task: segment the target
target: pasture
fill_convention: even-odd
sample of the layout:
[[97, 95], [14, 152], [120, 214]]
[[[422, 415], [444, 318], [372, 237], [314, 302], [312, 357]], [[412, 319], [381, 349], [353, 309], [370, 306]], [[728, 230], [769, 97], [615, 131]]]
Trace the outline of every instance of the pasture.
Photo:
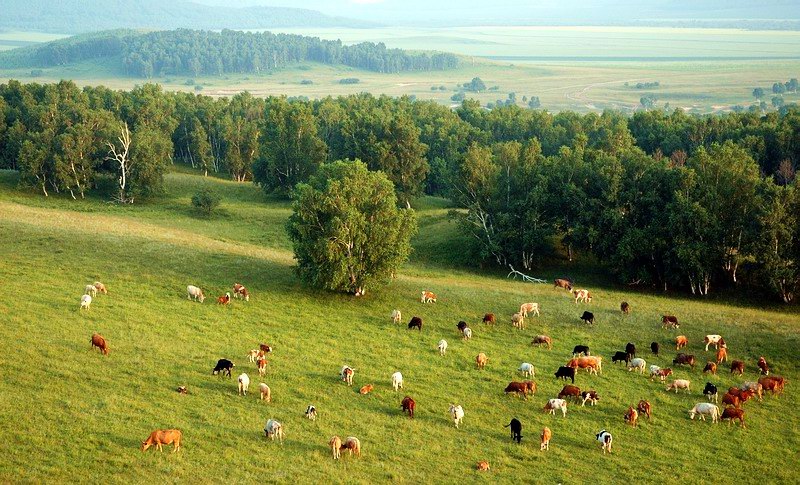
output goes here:
[[[792, 483], [800, 462], [800, 396], [796, 359], [800, 321], [799, 308], [720, 298], [701, 299], [634, 292], [613, 285], [599, 269], [564, 263], [535, 272], [548, 279], [568, 273], [594, 294], [592, 303], [576, 305], [563, 289], [505, 279], [505, 274], [464, 268], [464, 243], [447, 217], [447, 201], [427, 198], [418, 202], [420, 229], [412, 259], [391, 286], [360, 299], [301, 287], [292, 270], [292, 251], [284, 230], [290, 203], [264, 196], [258, 188], [177, 170], [166, 177], [167, 194], [149, 203], [124, 208], [99, 199], [75, 201], [56, 196], [46, 198], [16, 190], [17, 174], [0, 171], [0, 338], [2, 342], [0, 396], [0, 482], [86, 482], [101, 476], [109, 482], [192, 481], [346, 482], [556, 482], [579, 481], [696, 482], [714, 476], [750, 483]], [[790, 379], [784, 395], [744, 404], [747, 428], [689, 420], [687, 411], [699, 401], [706, 380], [723, 389], [757, 377], [756, 360], [763, 354], [776, 374]], [[596, 407], [569, 404], [566, 418], [541, 413], [546, 399], [555, 397], [564, 384], [552, 376], [578, 343], [605, 357], [601, 376], [579, 372], [575, 385], [601, 395]], [[689, 336], [688, 352], [697, 355], [698, 368], [675, 368], [675, 377], [692, 380], [692, 393], [666, 393], [664, 385], [611, 363], [611, 355], [632, 341], [647, 363], [668, 367], [676, 353], [671, 341], [680, 333]], [[724, 364], [717, 378], [701, 375], [702, 366], [714, 351], [703, 352], [702, 337], [710, 333], [721, 333], [728, 343], [730, 359], [746, 360], [745, 377], [732, 377]], [[177, 454], [139, 451], [140, 444], [156, 427], [183, 430], [182, 450]], [[211, 185], [224, 196], [220, 213], [209, 219], [197, 218], [188, 207], [191, 195], [202, 185]], [[534, 363], [539, 391], [527, 401], [501, 392], [511, 380], [523, 380], [516, 370], [522, 362]], [[364, 456], [332, 461], [327, 443], [332, 435], [359, 437]], [[642, 419], [636, 430], [623, 422], [623, 412], [643, 398], [653, 404], [653, 420]], [[542, 316], [529, 318], [525, 330], [512, 329], [509, 316], [525, 301], [539, 302]], [[262, 342], [273, 346], [265, 379], [244, 355]], [[108, 286], [109, 295], [98, 295], [89, 311], [78, 309], [83, 286], [98, 279]], [[251, 300], [222, 307], [214, 302], [236, 282], [246, 284]], [[269, 417], [282, 421], [287, 435], [283, 445], [264, 439], [263, 427]], [[236, 362], [232, 380], [210, 375], [217, 360], [224, 357]], [[614, 435], [614, 453], [604, 457], [594, 436], [603, 427]], [[92, 332], [102, 333], [111, 348], [108, 357], [89, 349]], [[512, 443], [506, 426], [513, 416], [523, 421], [523, 444]], [[186, 284], [202, 286], [208, 299], [202, 304], [186, 300]], [[248, 397], [237, 396], [236, 376], [245, 371], [252, 378]], [[679, 332], [661, 329], [660, 315], [677, 314], [682, 325]], [[464, 421], [457, 430], [447, 412], [450, 402], [464, 406]], [[399, 402], [407, 394], [417, 401], [414, 420], [402, 415]], [[554, 432], [549, 451], [540, 453], [538, 435], [544, 425]], [[344, 363], [356, 369], [353, 387], [341, 383], [337, 374]], [[465, 319], [475, 332], [471, 341], [462, 341], [455, 326]], [[258, 401], [258, 382], [266, 382], [272, 388], [272, 404]], [[530, 347], [536, 334], [551, 335], [554, 349]], [[421, 289], [437, 292], [438, 303], [424, 305], [419, 302]], [[413, 314], [425, 319], [422, 331], [407, 331], [406, 324]], [[479, 322], [485, 312], [496, 312], [499, 324], [489, 329]], [[395, 394], [390, 375], [401, 370], [406, 388]], [[475, 369], [475, 356], [482, 351], [490, 358], [485, 370]], [[584, 309], [595, 313], [593, 328], [578, 320]], [[320, 412], [315, 423], [302, 416], [309, 403]], [[388, 318], [395, 307], [404, 313], [399, 326]], [[492, 464], [489, 473], [473, 470], [480, 459]], [[661, 357], [650, 355], [650, 341], [661, 343]], [[435, 345], [443, 337], [450, 345], [442, 357]], [[623, 299], [633, 306], [627, 318], [618, 309]], [[374, 383], [373, 393], [360, 396], [359, 387]], [[188, 396], [174, 391], [188, 385]]]

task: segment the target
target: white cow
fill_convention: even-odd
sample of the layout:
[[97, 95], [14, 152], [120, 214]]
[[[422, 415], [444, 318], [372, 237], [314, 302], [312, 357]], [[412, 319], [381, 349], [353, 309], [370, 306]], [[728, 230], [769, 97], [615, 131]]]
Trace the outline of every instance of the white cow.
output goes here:
[[80, 308], [81, 310], [85, 308], [85, 309], [89, 310], [92, 301], [92, 297], [88, 294], [84, 294], [81, 298], [80, 304]]
[[529, 313], [538, 316], [540, 315], [539, 308], [539, 303], [525, 303], [521, 305], [519, 312], [523, 317], [527, 317]]
[[85, 294], [88, 294], [92, 296], [92, 297], [96, 297], [97, 293], [97, 288], [93, 285], [86, 285], [85, 288]]
[[305, 415], [309, 420], [315, 421], [317, 417], [317, 411], [315, 406], [313, 405], [309, 405], [306, 410]]
[[563, 399], [549, 399], [544, 409], [549, 412], [550, 415], [555, 415], [556, 411], [560, 409], [562, 412], [562, 416], [565, 417], [567, 412], [567, 402]]
[[719, 349], [720, 345], [723, 341], [723, 337], [720, 335], [706, 335], [704, 339], [705, 345], [705, 351], [708, 351], [709, 345], [714, 345], [716, 349]]
[[463, 421], [464, 413], [462, 406], [458, 405], [450, 404], [449, 413], [453, 419], [456, 428], [459, 428], [459, 424]]
[[649, 368], [649, 372], [651, 379], [656, 376], [658, 376], [658, 374], [661, 369], [662, 368], [656, 365], [650, 365]]
[[612, 435], [604, 429], [597, 433], [596, 436], [597, 441], [601, 442], [602, 446], [603, 453], [605, 454], [606, 452], [611, 453], [613, 439]]
[[471, 328], [468, 327], [464, 329], [463, 334], [463, 338], [466, 340], [471, 339], [472, 335], [472, 331]]
[[446, 340], [445, 339], [441, 339], [438, 343], [437, 347], [439, 351], [440, 355], [445, 355], [448, 345]]
[[260, 352], [256, 349], [252, 349], [248, 352], [247, 356], [250, 363], [255, 363], [259, 353]]
[[242, 373], [238, 378], [238, 394], [247, 396], [246, 395], [249, 388], [250, 380], [249, 376], [245, 373]]
[[646, 362], [643, 358], [635, 358], [631, 360], [628, 366], [628, 371], [635, 370], [642, 374], [645, 372]]
[[529, 363], [525, 362], [523, 363], [522, 363], [518, 369], [519, 372], [522, 372], [525, 377], [535, 377], [535, 369], [533, 365]]
[[397, 309], [396, 309], [392, 311], [391, 315], [391, 319], [393, 323], [397, 324], [401, 322], [402, 316], [401, 311]]
[[202, 290], [198, 287], [191, 285], [187, 285], [187, 299], [192, 300], [198, 301], [202, 303], [204, 301], [205, 297]]
[[260, 399], [262, 400], [266, 400], [267, 402], [271, 402], [271, 390], [268, 385], [264, 383], [260, 383], [259, 385], [260, 395]]
[[401, 372], [397, 371], [397, 372], [393, 373], [391, 377], [392, 383], [393, 388], [395, 392], [399, 389], [403, 388], [403, 383], [404, 381]]
[[710, 403], [698, 403], [689, 411], [690, 419], [694, 419], [697, 414], [700, 418], [705, 421], [705, 416], [709, 415], [712, 419], [712, 423], [718, 422], [720, 415], [720, 411], [718, 406], [714, 404]]
[[266, 424], [264, 431], [266, 436], [267, 437], [274, 441], [274, 440], [277, 437], [282, 445], [284, 434], [283, 427], [281, 423], [273, 419], [269, 419]]
[[687, 393], [690, 392], [690, 381], [685, 379], [675, 379], [666, 389], [666, 391], [671, 391], [669, 390], [675, 389], [676, 395], [679, 389], [685, 389]]

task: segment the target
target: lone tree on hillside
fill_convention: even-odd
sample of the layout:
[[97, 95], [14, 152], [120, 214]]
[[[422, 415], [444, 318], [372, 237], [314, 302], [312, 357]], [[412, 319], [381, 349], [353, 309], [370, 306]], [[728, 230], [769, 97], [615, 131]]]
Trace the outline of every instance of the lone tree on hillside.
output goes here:
[[367, 286], [388, 282], [407, 259], [411, 251], [410, 238], [416, 231], [416, 222], [413, 209], [398, 209], [393, 183], [381, 172], [370, 172], [362, 161], [344, 160], [321, 166], [318, 172], [305, 183], [298, 184], [293, 194], [293, 212], [287, 223], [287, 230], [293, 245], [298, 274], [304, 282], [318, 288], [348, 292], [360, 296], [365, 293]]

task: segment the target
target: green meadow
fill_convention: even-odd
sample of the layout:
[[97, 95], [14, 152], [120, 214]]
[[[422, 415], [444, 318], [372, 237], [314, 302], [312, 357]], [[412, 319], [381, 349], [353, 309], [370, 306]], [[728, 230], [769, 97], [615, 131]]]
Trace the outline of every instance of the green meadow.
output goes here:
[[[585, 482], [611, 483], [621, 476], [634, 483], [696, 482], [723, 475], [747, 483], [792, 483], [799, 467], [800, 425], [796, 355], [800, 317], [799, 309], [731, 295], [705, 299], [676, 294], [637, 292], [618, 286], [589, 261], [556, 261], [532, 273], [546, 279], [568, 274], [595, 296], [591, 304], [577, 306], [567, 293], [547, 285], [508, 280], [504, 273], [469, 265], [464, 240], [448, 217], [448, 201], [428, 197], [415, 203], [421, 229], [413, 241], [415, 252], [393, 283], [362, 298], [308, 289], [294, 277], [291, 247], [283, 227], [291, 209], [287, 201], [266, 196], [257, 188], [177, 169], [166, 177], [166, 194], [151, 202], [122, 207], [101, 198], [74, 201], [58, 194], [47, 198], [18, 189], [16, 172], [0, 171], [0, 339], [2, 343], [0, 392], [0, 482], [244, 482], [354, 483]], [[758, 377], [755, 362], [762, 355], [789, 382], [784, 394], [744, 404], [747, 428], [689, 420], [687, 410], [703, 400], [702, 389], [707, 380], [724, 389]], [[692, 392], [666, 393], [664, 385], [610, 363], [611, 354], [633, 341], [649, 365], [671, 366], [677, 332], [660, 329], [661, 314], [677, 314], [699, 368], [675, 368], [675, 377], [692, 380]], [[600, 376], [578, 375], [576, 385], [599, 392], [600, 402], [594, 407], [571, 404], [566, 417], [545, 415], [541, 407], [565, 384], [552, 376], [577, 344], [586, 344], [605, 361]], [[710, 333], [721, 333], [728, 343], [730, 358], [746, 361], [745, 377], [731, 376], [724, 364], [716, 377], [700, 373], [713, 351], [703, 352], [702, 337]], [[178, 454], [139, 451], [139, 445], [153, 429], [174, 427], [183, 430], [183, 448]], [[188, 199], [201, 186], [212, 186], [224, 196], [220, 211], [208, 220], [194, 215]], [[535, 364], [538, 393], [528, 401], [502, 393], [509, 381], [523, 379], [516, 371], [522, 361]], [[334, 462], [326, 445], [332, 435], [359, 437], [364, 456]], [[623, 412], [643, 398], [653, 404], [653, 418], [634, 429], [623, 422]], [[262, 342], [273, 346], [266, 376], [262, 379], [244, 354]], [[523, 302], [540, 302], [542, 315], [528, 319], [526, 330], [512, 329], [509, 318]], [[213, 301], [236, 282], [244, 283], [252, 293], [251, 300], [221, 307]], [[89, 311], [78, 310], [84, 286], [98, 280], [108, 285], [109, 295], [98, 295]], [[269, 417], [283, 422], [287, 436], [283, 445], [264, 439], [263, 427]], [[237, 362], [233, 380], [210, 375], [217, 360], [224, 357]], [[594, 434], [604, 427], [614, 435], [614, 454], [603, 456]], [[522, 445], [513, 444], [505, 427], [513, 416], [524, 424]], [[105, 336], [112, 350], [107, 358], [89, 347], [93, 331]], [[447, 411], [449, 403], [462, 404], [466, 414], [461, 429], [455, 429]], [[400, 413], [400, 400], [407, 394], [417, 401], [417, 417], [412, 420]], [[186, 300], [186, 285], [201, 285], [208, 297], [203, 305]], [[237, 396], [235, 377], [245, 371], [251, 378], [250, 395]], [[349, 388], [337, 378], [342, 364], [355, 367], [355, 386]], [[538, 434], [545, 425], [554, 432], [549, 452], [539, 452]], [[531, 338], [546, 333], [554, 340], [553, 350], [531, 347]], [[471, 341], [460, 340], [457, 321], [466, 320], [475, 332]], [[405, 390], [393, 392], [390, 375], [399, 370], [405, 376]], [[271, 386], [273, 403], [258, 401], [258, 382]], [[438, 303], [423, 305], [418, 301], [421, 289], [438, 293]], [[407, 330], [405, 324], [415, 314], [425, 319], [422, 332]], [[498, 314], [498, 325], [489, 329], [479, 322], [486, 311]], [[316, 405], [320, 417], [313, 423], [302, 415], [308, 403]], [[590, 328], [578, 319], [583, 310], [595, 312], [596, 324]], [[476, 370], [474, 358], [481, 351], [490, 357], [486, 370]], [[402, 310], [404, 323], [395, 326], [388, 317], [394, 308]], [[450, 343], [446, 356], [440, 356], [435, 347], [442, 337]], [[479, 459], [491, 462], [490, 473], [473, 470]], [[623, 299], [633, 306], [629, 317], [618, 311]], [[362, 397], [357, 388], [374, 383], [373, 393]], [[661, 356], [649, 353], [652, 340], [661, 343]], [[179, 385], [188, 385], [188, 396], [174, 392]]]

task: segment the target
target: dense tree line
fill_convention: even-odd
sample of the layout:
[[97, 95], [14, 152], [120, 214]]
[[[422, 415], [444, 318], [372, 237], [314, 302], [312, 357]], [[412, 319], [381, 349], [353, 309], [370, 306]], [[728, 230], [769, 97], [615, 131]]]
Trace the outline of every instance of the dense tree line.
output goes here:
[[[128, 202], [157, 193], [170, 162], [178, 161], [240, 181], [253, 181], [269, 192], [288, 194], [334, 160], [361, 160], [369, 170], [382, 172], [393, 183], [398, 203], [406, 206], [422, 193], [450, 197], [459, 208], [453, 215], [483, 261], [530, 272], [562, 246], [570, 259], [592, 254], [624, 283], [705, 294], [725, 286], [748, 286], [768, 290], [785, 301], [795, 300], [800, 288], [800, 192], [794, 172], [800, 158], [800, 108], [786, 105], [776, 112], [697, 116], [660, 110], [638, 112], [629, 118], [618, 112], [582, 114], [525, 109], [512, 104], [489, 110], [473, 100], [465, 100], [455, 111], [434, 102], [363, 94], [314, 101], [281, 97], [258, 99], [246, 93], [219, 99], [187, 93], [166, 93], [152, 84], [126, 92], [100, 87], [79, 89], [72, 83], [23, 85], [13, 80], [0, 86], [0, 167], [20, 170], [22, 182], [45, 194], [64, 191], [78, 198], [95, 189], [98, 178], [127, 179], [116, 198]], [[114, 154], [127, 151], [127, 173]]]
[[121, 59], [121, 69], [126, 75], [150, 79], [155, 76], [178, 75], [197, 76], [236, 73], [258, 73], [282, 68], [291, 63], [309, 61], [335, 65], [344, 65], [376, 72], [389, 73], [451, 69], [457, 67], [459, 61], [455, 55], [446, 53], [413, 53], [398, 49], [391, 49], [380, 43], [365, 42], [353, 45], [344, 45], [340, 42], [299, 35], [225, 30], [220, 32], [182, 29], [144, 33], [128, 30], [104, 32], [61, 40], [3, 55], [7, 65], [45, 67], [63, 65], [89, 59], [116, 57]]

